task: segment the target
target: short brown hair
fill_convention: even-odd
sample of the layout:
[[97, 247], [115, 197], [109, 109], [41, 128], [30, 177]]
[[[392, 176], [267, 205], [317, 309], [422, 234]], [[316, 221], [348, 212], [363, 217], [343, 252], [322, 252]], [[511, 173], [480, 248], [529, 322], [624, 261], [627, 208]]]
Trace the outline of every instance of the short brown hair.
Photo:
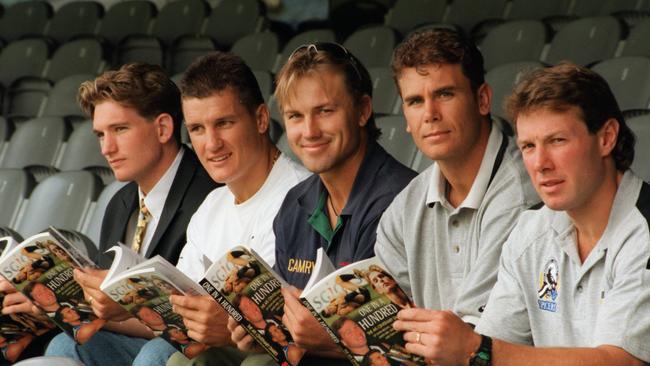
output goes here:
[[618, 171], [624, 171], [630, 167], [634, 158], [635, 137], [625, 122], [622, 114], [614, 96], [606, 81], [598, 74], [584, 67], [570, 63], [562, 63], [554, 67], [537, 69], [528, 73], [516, 87], [513, 93], [506, 99], [505, 108], [510, 119], [516, 125], [516, 119], [518, 115], [528, 113], [540, 108], [547, 108], [556, 112], [563, 112], [573, 107], [578, 107], [582, 118], [591, 134], [597, 133], [608, 119], [616, 119], [619, 124], [619, 131], [616, 145], [612, 153]]
[[181, 90], [182, 98], [205, 98], [230, 87], [235, 92], [246, 109], [253, 115], [257, 109], [264, 101], [258, 82], [249, 66], [239, 57], [231, 53], [225, 52], [214, 52], [196, 60], [186, 70], [181, 80]]
[[443, 28], [435, 28], [414, 33], [401, 43], [394, 52], [391, 65], [396, 84], [404, 68], [415, 68], [432, 64], [460, 64], [464, 75], [469, 79], [472, 88], [475, 92], [485, 81], [484, 76], [484, 64], [482, 55], [474, 43], [456, 31]]
[[182, 121], [182, 114], [180, 93], [177, 87], [160, 66], [137, 62], [123, 65], [118, 71], [107, 71], [94, 80], [81, 83], [77, 98], [82, 109], [89, 117], [93, 118], [96, 105], [107, 100], [113, 101], [123, 106], [134, 109], [143, 117], [149, 119], [154, 119], [162, 113], [167, 113], [172, 117], [174, 126], [174, 140], [180, 144], [180, 128]]
[[[353, 98], [354, 106], [358, 106], [364, 96], [372, 97], [372, 83], [368, 71], [355, 56], [339, 44], [323, 42], [300, 46], [296, 49], [277, 75], [275, 95], [281, 110], [286, 102], [288, 97], [290, 88], [296, 80], [312, 72], [317, 72], [326, 66], [343, 75], [348, 91]], [[377, 140], [381, 134], [381, 130], [376, 125], [373, 112], [364, 126], [370, 140]]]

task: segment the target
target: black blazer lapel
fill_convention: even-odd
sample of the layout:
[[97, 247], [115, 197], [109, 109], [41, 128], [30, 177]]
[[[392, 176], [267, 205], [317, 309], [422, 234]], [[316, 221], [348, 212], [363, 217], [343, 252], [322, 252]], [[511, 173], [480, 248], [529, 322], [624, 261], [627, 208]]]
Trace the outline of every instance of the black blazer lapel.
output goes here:
[[156, 230], [148, 247], [145, 256], [148, 259], [160, 242], [163, 235], [167, 230], [176, 215], [180, 214], [182, 201], [191, 182], [195, 173], [198, 162], [194, 153], [188, 149], [184, 149], [184, 154], [175, 177], [169, 191], [160, 220], [157, 225]]

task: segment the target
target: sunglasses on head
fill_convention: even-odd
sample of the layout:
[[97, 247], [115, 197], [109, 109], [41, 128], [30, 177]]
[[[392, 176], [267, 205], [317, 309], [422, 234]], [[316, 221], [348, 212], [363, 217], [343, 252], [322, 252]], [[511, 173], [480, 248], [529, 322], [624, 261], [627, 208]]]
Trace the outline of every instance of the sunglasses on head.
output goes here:
[[363, 80], [363, 79], [357, 65], [357, 61], [345, 47], [337, 43], [331, 42], [314, 42], [316, 43], [304, 44], [296, 48], [291, 54], [288, 59], [290, 62], [296, 54], [306, 50], [305, 53], [315, 53], [324, 52], [336, 59], [347, 61], [353, 68], [359, 80]]

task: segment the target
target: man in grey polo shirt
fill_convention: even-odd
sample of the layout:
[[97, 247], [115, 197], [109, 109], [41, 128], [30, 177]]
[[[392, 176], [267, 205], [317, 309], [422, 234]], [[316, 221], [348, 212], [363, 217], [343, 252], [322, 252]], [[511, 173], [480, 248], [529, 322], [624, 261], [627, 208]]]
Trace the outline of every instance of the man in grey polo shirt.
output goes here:
[[490, 120], [491, 88], [485, 83], [482, 57], [475, 45], [454, 31], [438, 29], [415, 34], [397, 48], [392, 66], [402, 98], [407, 127], [419, 149], [436, 162], [411, 182], [395, 199], [380, 220], [375, 251], [405, 290], [410, 293], [418, 306], [430, 309], [454, 309], [465, 321], [476, 324], [496, 279], [501, 248], [521, 212], [539, 202], [526, 174], [514, 141], [504, 131], [504, 127]]
[[[522, 81], [508, 101], [508, 109], [517, 129], [517, 142], [530, 178], [546, 206], [523, 213], [504, 247], [497, 282], [475, 331], [450, 312], [402, 311], [395, 325], [397, 329], [406, 330], [407, 349], [422, 355], [437, 365], [493, 365], [641, 365], [650, 360], [650, 353], [637, 346], [650, 340], [647, 314], [633, 312], [644, 286], [642, 280], [648, 262], [650, 187], [628, 169], [634, 157], [634, 136], [626, 125], [612, 92], [603, 78], [590, 70], [573, 64], [562, 64], [552, 68], [533, 71]], [[643, 325], [644, 330], [628, 333], [627, 322]]]

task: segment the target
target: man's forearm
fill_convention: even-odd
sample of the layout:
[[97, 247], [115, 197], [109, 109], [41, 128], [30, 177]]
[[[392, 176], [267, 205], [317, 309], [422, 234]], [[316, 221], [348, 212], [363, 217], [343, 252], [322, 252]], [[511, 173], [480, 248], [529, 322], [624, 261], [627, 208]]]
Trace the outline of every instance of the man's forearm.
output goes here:
[[613, 365], [622, 366], [643, 366], [644, 363], [620, 348], [613, 346], [601, 346], [594, 348], [546, 348], [517, 345], [498, 340], [494, 340], [493, 344], [492, 361], [492, 366], [518, 366], [523, 365], [538, 366], [609, 366]]
[[124, 321], [119, 322], [111, 321], [107, 322], [103, 329], [133, 337], [151, 339], [155, 337], [152, 331], [138, 320], [134, 318], [131, 318]]

